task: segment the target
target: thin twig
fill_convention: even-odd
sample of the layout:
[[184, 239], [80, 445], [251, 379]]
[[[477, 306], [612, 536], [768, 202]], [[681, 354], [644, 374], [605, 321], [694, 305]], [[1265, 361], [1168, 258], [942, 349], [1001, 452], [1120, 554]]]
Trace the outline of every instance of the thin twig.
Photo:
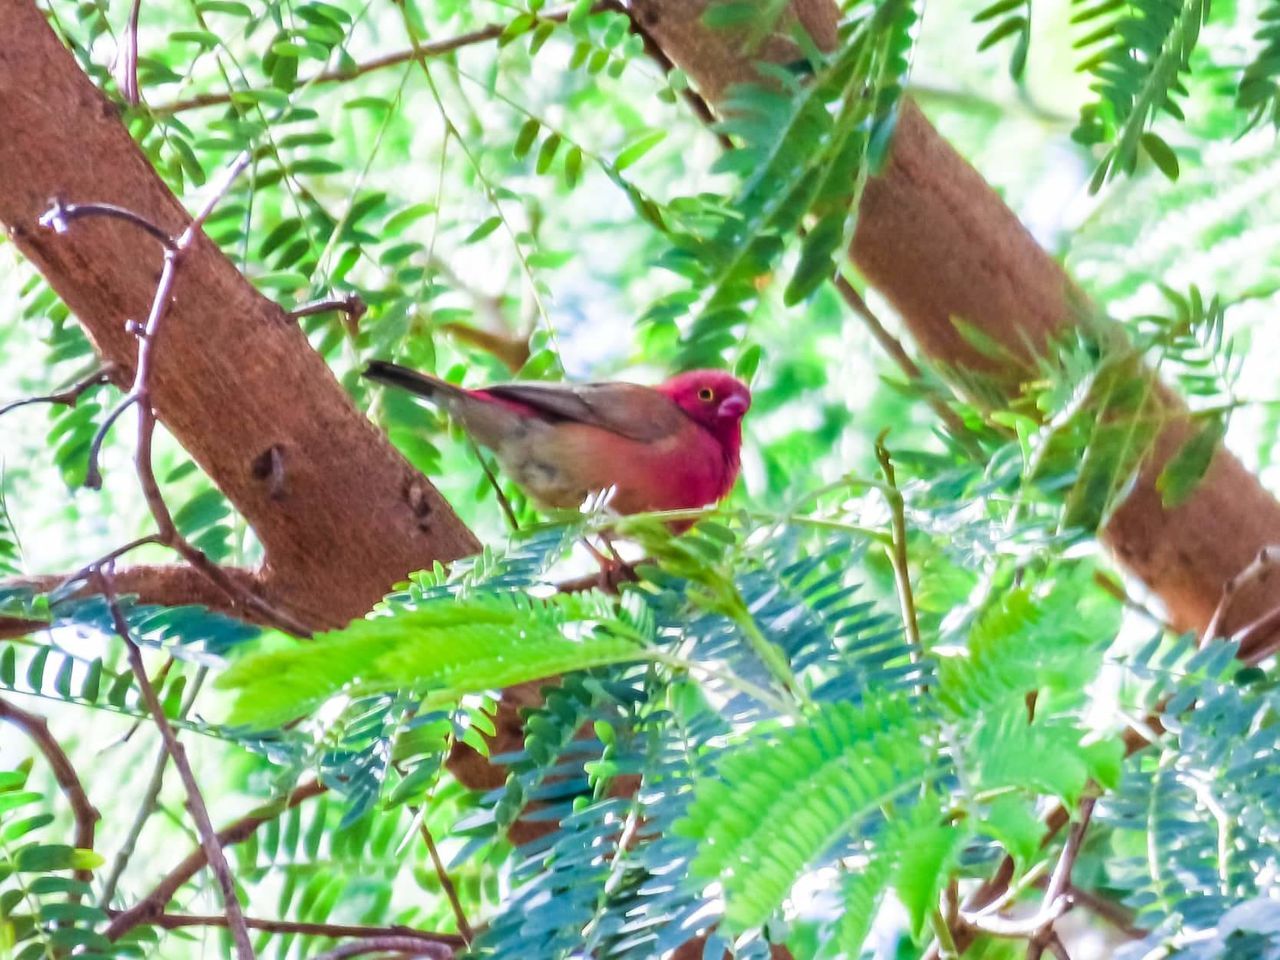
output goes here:
[[207, 860], [218, 882], [231, 936], [238, 960], [253, 960], [254, 954], [238, 899], [234, 880], [222, 846], [210, 820], [207, 808], [182, 744], [178, 739], [147, 673], [140, 649], [133, 637], [113, 588], [109, 571], [98, 571], [102, 594], [107, 603], [115, 630], [125, 645], [128, 659], [143, 699], [157, 727], [185, 790], [189, 810]]
[[[56, 782], [71, 806], [75, 823], [74, 847], [84, 850], [94, 850], [95, 823], [102, 817], [89, 800], [75, 769], [66, 753], [51, 733], [44, 717], [24, 710], [4, 699], [0, 699], [0, 721], [7, 721], [25, 733], [50, 765]], [[74, 875], [77, 880], [88, 884], [92, 879], [92, 870], [77, 870]], [[78, 902], [80, 894], [72, 894], [72, 901]]]
[[[185, 256], [199, 238], [204, 223], [252, 158], [250, 152], [242, 152], [210, 191], [203, 205], [176, 240], [141, 215], [110, 204], [64, 204], [56, 200], [40, 221], [61, 234], [78, 218], [109, 215], [133, 223], [159, 239], [164, 250], [162, 269], [145, 323], [136, 331], [139, 343], [133, 383], [128, 393], [108, 415], [95, 436], [90, 451], [86, 484], [95, 489], [102, 485], [97, 456], [106, 433], [123, 412], [131, 407], [137, 411], [137, 437], [133, 462], [145, 500], [157, 526], [156, 540], [172, 549], [225, 594], [235, 607], [251, 609], [268, 623], [300, 636], [309, 635], [309, 628], [289, 613], [275, 608], [220, 567], [178, 531], [154, 473], [152, 448], [157, 418], [151, 402], [151, 377], [159, 336], [170, 305], [177, 272]], [[99, 561], [87, 569], [97, 570], [103, 562]]]
[[1071, 907], [1070, 891], [1071, 875], [1089, 825], [1096, 800], [1092, 795], [1081, 799], [1079, 819], [1073, 823], [1058, 861], [1045, 889], [1044, 899], [1039, 910], [1029, 917], [1018, 919], [988, 914], [984, 911], [961, 911], [961, 920], [974, 929], [999, 937], [1025, 939], [1040, 944], [1041, 949], [1048, 944], [1054, 922]]
[[120, 85], [123, 98], [128, 105], [135, 106], [141, 102], [138, 75], [139, 46], [138, 31], [141, 0], [133, 0], [129, 18], [123, 36], [122, 45], [118, 54], [119, 60], [117, 64], [117, 81]]
[[452, 960], [456, 952], [447, 945], [404, 936], [381, 936], [357, 940], [334, 948], [322, 954], [315, 955], [311, 960], [340, 960], [375, 953], [395, 953], [428, 960]]
[[1051, 931], [1043, 947], [1034, 942], [1028, 947], [1028, 960], [1038, 960], [1043, 949], [1048, 949], [1057, 960], [1072, 960], [1064, 944], [1056, 931]]
[[[162, 743], [158, 749], [153, 768], [136, 815], [112, 862], [111, 870], [104, 881], [98, 903], [100, 908], [107, 909], [113, 899], [120, 880], [135, 850], [145, 825], [158, 807], [158, 798], [163, 786], [164, 775], [169, 756], [166, 746]], [[201, 668], [184, 694], [178, 713], [179, 719], [185, 718], [191, 709], [207, 675], [207, 668]]]
[[904, 622], [904, 627], [910, 647], [912, 661], [918, 664], [923, 648], [910, 576], [907, 547], [907, 530], [905, 516], [905, 501], [896, 483], [896, 473], [889, 450], [885, 444], [887, 429], [876, 439], [875, 453], [885, 480], [886, 487], [884, 493], [891, 510], [892, 542], [889, 552]]
[[[616, 0], [601, 5], [624, 14], [630, 19], [632, 33], [641, 38], [644, 52], [662, 71], [665, 76], [670, 74], [676, 67], [661, 45], [638, 18], [632, 15], [631, 11]], [[734, 148], [733, 142], [727, 134], [715, 129], [716, 119], [713, 109], [705, 98], [686, 84], [681, 91], [681, 95], [696, 117], [711, 130], [723, 149], [729, 150]]]
[[1280, 547], [1268, 546], [1262, 548], [1254, 559], [1242, 570], [1228, 580], [1223, 586], [1221, 598], [1203, 632], [1201, 640], [1202, 644], [1217, 638], [1221, 635], [1225, 620], [1237, 596], [1242, 589], [1265, 575], [1280, 559]]
[[0, 406], [0, 417], [13, 410], [29, 405], [45, 403], [67, 406], [74, 408], [82, 395], [94, 387], [108, 382], [115, 368], [113, 364], [104, 364], [63, 390], [45, 395], [20, 399]]
[[[272, 933], [335, 938], [356, 937], [365, 938], [388, 936], [411, 938], [428, 943], [437, 943], [452, 947], [466, 946], [462, 936], [426, 931], [400, 925], [386, 927], [277, 920], [245, 917], [247, 928]], [[220, 915], [197, 915], [165, 913], [151, 922], [151, 926], [169, 930], [197, 927], [224, 927], [227, 919]], [[119, 916], [122, 911], [108, 911], [109, 916]]]
[[[208, 863], [203, 846], [197, 846], [180, 862], [140, 901], [131, 908], [114, 916], [104, 935], [114, 942], [139, 925], [149, 925], [157, 922], [178, 890]], [[285, 800], [258, 809], [228, 825], [218, 832], [217, 839], [223, 849], [246, 840], [260, 827], [301, 803], [326, 792], [327, 788], [318, 781], [313, 780], [294, 789]]]
[[359, 295], [354, 293], [345, 297], [337, 298], [327, 298], [310, 302], [288, 311], [286, 316], [295, 321], [308, 316], [332, 312], [340, 312], [346, 316], [348, 326], [354, 331], [367, 311], [367, 305]]
[[926, 381], [923, 371], [907, 352], [900, 340], [893, 336], [869, 307], [864, 299], [843, 274], [835, 273], [832, 278], [833, 285], [844, 301], [861, 319], [873, 338], [897, 365], [911, 383], [919, 387], [925, 400], [947, 427], [952, 437], [972, 454], [979, 453], [979, 447], [973, 439], [971, 432], [957, 413]]
[[477, 444], [468, 433], [467, 440], [476, 458], [481, 465], [489, 484], [494, 492], [509, 528], [512, 533], [519, 533], [520, 527], [518, 519], [508, 497], [502, 489], [498, 478]]
[[167, 249], [173, 248], [174, 241], [170, 234], [145, 217], [129, 209], [108, 203], [78, 203], [66, 204], [56, 197], [50, 201], [50, 207], [39, 219], [39, 224], [52, 229], [59, 234], [67, 233], [74, 219], [97, 216], [124, 220], [145, 231], [158, 241]]
[[452, 908], [459, 931], [468, 948], [475, 937], [474, 929], [471, 925], [462, 906], [457, 890], [440, 855], [424, 817], [419, 817], [419, 830], [424, 842], [443, 890]]
[[[465, 47], [494, 40], [500, 37], [507, 28], [507, 23], [494, 23], [473, 31], [436, 41], [419, 44], [416, 49], [412, 48], [375, 58], [350, 67], [330, 69], [297, 82], [299, 88], [350, 81], [366, 74], [390, 68], [413, 61], [440, 57]], [[155, 116], [169, 115], [193, 109], [227, 104], [247, 91], [230, 90], [222, 92], [203, 94], [190, 98], [152, 107], [151, 112]], [[565, 22], [574, 8], [567, 6], [537, 14], [537, 22]], [[591, 13], [596, 13], [619, 8], [617, 2], [601, 2], [592, 7]]]
[[1134, 924], [1134, 913], [1121, 904], [1093, 892], [1071, 885], [1067, 892], [1074, 904], [1091, 912], [1106, 922], [1129, 939], [1140, 940], [1147, 936], [1150, 931]]

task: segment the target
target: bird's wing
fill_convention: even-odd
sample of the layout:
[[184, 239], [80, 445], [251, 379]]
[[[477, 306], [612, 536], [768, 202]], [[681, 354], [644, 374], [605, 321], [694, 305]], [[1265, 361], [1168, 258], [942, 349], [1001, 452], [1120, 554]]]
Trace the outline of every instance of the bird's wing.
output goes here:
[[485, 387], [483, 393], [526, 405], [551, 421], [568, 421], [592, 425], [640, 442], [654, 442], [673, 433], [687, 423], [687, 419], [678, 406], [665, 395], [651, 388], [627, 383], [604, 383], [570, 384], [521, 382]]

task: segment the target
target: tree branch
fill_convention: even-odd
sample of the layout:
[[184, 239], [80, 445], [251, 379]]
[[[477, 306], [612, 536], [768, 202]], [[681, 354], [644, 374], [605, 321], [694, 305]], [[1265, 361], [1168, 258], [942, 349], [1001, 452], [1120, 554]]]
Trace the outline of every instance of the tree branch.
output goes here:
[[[74, 846], [79, 849], [94, 850], [95, 824], [102, 817], [97, 809], [91, 804], [73, 765], [61, 746], [52, 735], [44, 717], [24, 710], [4, 699], [0, 699], [0, 721], [6, 721], [15, 726], [30, 738], [49, 764], [60, 789], [71, 805], [75, 824]], [[92, 870], [77, 870], [74, 878], [86, 884], [92, 880]], [[75, 895], [72, 899], [78, 901], [79, 896]]]
[[109, 364], [97, 368], [65, 389], [50, 394], [16, 400], [0, 406], [0, 417], [13, 410], [29, 405], [45, 403], [74, 407], [83, 394], [96, 386], [110, 382], [113, 370]]
[[316, 955], [312, 960], [338, 960], [375, 953], [396, 953], [428, 960], [452, 960], [455, 954], [453, 949], [441, 943], [433, 943], [416, 938], [399, 936], [378, 936], [354, 941], [332, 949], [322, 954]]
[[102, 592], [107, 601], [115, 630], [125, 645], [128, 659], [143, 699], [161, 736], [185, 789], [188, 809], [194, 822], [207, 861], [214, 873], [221, 891], [225, 913], [238, 960], [254, 960], [254, 951], [249, 940], [234, 881], [220, 841], [212, 825], [207, 808], [182, 744], [178, 739], [146, 670], [140, 649], [134, 640], [111, 583], [109, 570], [98, 572]]
[[[299, 80], [297, 86], [301, 88], [347, 82], [368, 74], [414, 61], [441, 57], [466, 47], [495, 40], [507, 29], [507, 23], [493, 23], [484, 27], [449, 38], [419, 44], [416, 49], [408, 49], [381, 56], [345, 69], [340, 68], [323, 71], [305, 79]], [[229, 104], [241, 91], [225, 91], [205, 94], [152, 107], [151, 114], [159, 116], [170, 115], [194, 109]], [[565, 22], [573, 9], [570, 5], [536, 14], [538, 22]], [[594, 5], [591, 12], [595, 13], [618, 8], [617, 0], [605, 0]]]
[[[865, 186], [849, 257], [864, 278], [893, 304], [921, 349], [943, 369], [979, 372], [1016, 391], [1039, 354], [1076, 327], [1095, 324], [1095, 312], [1057, 263], [1038, 244], [980, 175], [941, 137], [910, 99], [902, 102], [887, 163]], [[1221, 449], [1190, 499], [1174, 510], [1165, 509], [1156, 481], [1162, 468], [1197, 430], [1183, 402], [1167, 388], [1158, 387], [1152, 405], [1161, 418], [1154, 450], [1130, 494], [1110, 518], [1101, 538], [1119, 560], [1162, 598], [1177, 629], [1202, 631], [1218, 605], [1224, 583], [1245, 568], [1263, 545], [1280, 542], [1280, 506], [1234, 456]], [[686, 71], [713, 106], [721, 103], [731, 85], [759, 79], [754, 58], [745, 54], [732, 31], [709, 28], [701, 17], [709, 0], [632, 0], [632, 14], [661, 46], [667, 59]], [[803, 26], [819, 48], [832, 49], [837, 42], [838, 6], [831, 0], [792, 0], [788, 15]], [[1270, 612], [1273, 592], [1258, 587], [1238, 595], [1223, 629], [1230, 634]], [[763, 59], [787, 63], [798, 52], [781, 29], [758, 52]], [[958, 317], [1006, 350], [1005, 362], [983, 354], [960, 330]], [[1108, 337], [1118, 330], [1101, 321], [1095, 330]], [[1264, 639], [1250, 635], [1250, 644], [1266, 650]], [[1274, 633], [1280, 621], [1261, 624]]]
[[[115, 108], [82, 72], [33, 1], [9, 0], [0, 5], [0, 170], [0, 221], [19, 250], [38, 268], [86, 329], [103, 359], [115, 365], [115, 383], [135, 385], [140, 344], [123, 320], [151, 314], [164, 257], [140, 247], [137, 223], [115, 215], [93, 216], [60, 236], [37, 226], [51, 196], [92, 200], [134, 213], [170, 238], [191, 231], [163, 321], [163, 346], [151, 356], [147, 387], [152, 412], [237, 508], [264, 547], [266, 560], [254, 585], [265, 603], [312, 629], [339, 626], [364, 613], [406, 574], [475, 552], [479, 545], [427, 480], [414, 470], [355, 406], [304, 333], [242, 276], [177, 202], [122, 124]], [[285, 468], [284, 482], [255, 471], [254, 464], [275, 447]], [[41, 96], [14, 95], [36, 88]]]
[[[181, 861], [140, 901], [132, 907], [116, 914], [105, 932], [108, 939], [114, 941], [138, 926], [155, 924], [165, 913], [165, 909], [177, 891], [208, 863], [205, 849], [202, 845], [196, 847]], [[235, 821], [216, 833], [216, 840], [222, 849], [244, 841], [261, 826], [303, 802], [326, 792], [327, 788], [318, 781], [313, 780], [294, 789], [286, 799], [259, 809]]]
[[[236, 609], [226, 595], [192, 567], [184, 565], [141, 565], [123, 569], [114, 574], [116, 589], [121, 596], [134, 596], [140, 604], [172, 607], [196, 605], [230, 616], [239, 616], [251, 622], [262, 624], [263, 620], [254, 618], [252, 613]], [[89, 575], [89, 571], [81, 570], [71, 574], [53, 574], [0, 581], [0, 590], [28, 589], [34, 594], [45, 594], [79, 583], [70, 596], [83, 597], [96, 595], [99, 589]], [[49, 622], [0, 617], [0, 639], [21, 636], [49, 626]], [[260, 578], [252, 571], [235, 568], [222, 568], [225, 575], [238, 582], [241, 590], [261, 590]]]
[[[353, 937], [366, 938], [389, 936], [415, 939], [427, 943], [441, 944], [453, 948], [465, 946], [463, 938], [457, 935], [424, 931], [400, 925], [386, 927], [277, 920], [245, 917], [245, 925], [250, 929], [279, 934], [291, 934], [337, 938]], [[168, 930], [196, 927], [221, 927], [226, 925], [226, 917], [218, 915], [196, 915], [165, 913], [148, 924], [152, 926]], [[112, 918], [119, 916], [121, 911], [107, 911]]]

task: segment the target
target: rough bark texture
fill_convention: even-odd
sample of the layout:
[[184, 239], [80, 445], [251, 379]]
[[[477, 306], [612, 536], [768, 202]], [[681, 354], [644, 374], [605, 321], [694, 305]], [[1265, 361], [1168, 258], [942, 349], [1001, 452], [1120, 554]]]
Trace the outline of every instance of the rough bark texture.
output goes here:
[[[886, 168], [866, 185], [850, 257], [865, 278], [893, 304], [922, 350], [943, 367], [973, 368], [1015, 384], [1021, 377], [1016, 362], [1002, 368], [960, 337], [952, 318], [962, 318], [1018, 357], [1029, 357], [1055, 333], [1078, 321], [1078, 293], [1058, 264], [1044, 252], [981, 176], [940, 136], [914, 104], [903, 106]], [[1166, 391], [1167, 422], [1134, 490], [1101, 533], [1104, 541], [1127, 568], [1161, 598], [1179, 628], [1203, 630], [1220, 600], [1225, 583], [1248, 564], [1264, 545], [1280, 542], [1280, 506], [1232, 454], [1220, 449], [1208, 474], [1187, 503], [1166, 511], [1153, 481], [1192, 430], [1181, 401]], [[732, 84], [753, 78], [751, 59], [731, 34], [707, 28], [700, 19], [708, 0], [634, 0], [635, 14], [670, 59], [686, 72], [714, 105]], [[829, 0], [795, 0], [792, 8], [821, 47], [833, 44], [837, 7]], [[1225, 624], [1229, 631], [1254, 620], [1276, 605], [1265, 578], [1237, 595]], [[795, 56], [784, 45], [764, 51], [777, 60]]]
[[[407, 573], [474, 552], [479, 545], [432, 486], [405, 461], [350, 401], [321, 357], [279, 307], [261, 295], [203, 235], [179, 268], [172, 304], [157, 349], [152, 389], [156, 414], [249, 522], [267, 551], [260, 582], [265, 597], [315, 626], [335, 626], [361, 615]], [[126, 207], [176, 235], [190, 220], [119, 121], [116, 109], [87, 78], [30, 0], [0, 1], [0, 223], [82, 322], [104, 358], [118, 364], [118, 384], [132, 378], [137, 346], [124, 321], [145, 317], [162, 263], [159, 245], [134, 225], [106, 218], [80, 219], [62, 236], [37, 224], [55, 195], [66, 202], [106, 202]], [[283, 454], [284, 494], [276, 496], [255, 463], [275, 446]]]

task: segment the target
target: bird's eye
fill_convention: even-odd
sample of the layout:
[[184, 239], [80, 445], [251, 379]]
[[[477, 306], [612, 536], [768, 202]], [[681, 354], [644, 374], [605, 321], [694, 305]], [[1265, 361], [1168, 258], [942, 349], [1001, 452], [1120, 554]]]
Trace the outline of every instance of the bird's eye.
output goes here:
[[705, 402], [711, 402], [714, 398], [714, 392], [711, 388], [705, 387], [698, 390], [698, 398]]

